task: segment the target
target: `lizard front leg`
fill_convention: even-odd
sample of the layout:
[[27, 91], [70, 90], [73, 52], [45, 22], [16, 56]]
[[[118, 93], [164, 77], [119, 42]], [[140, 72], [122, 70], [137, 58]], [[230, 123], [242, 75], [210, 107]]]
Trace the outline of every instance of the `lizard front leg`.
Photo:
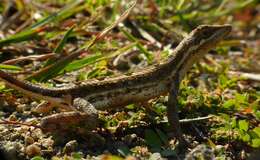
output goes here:
[[187, 146], [187, 143], [183, 136], [180, 125], [179, 120], [178, 111], [177, 102], [177, 98], [179, 90], [180, 81], [178, 76], [177, 75], [175, 79], [174, 77], [173, 85], [172, 83], [170, 89], [169, 94], [167, 108], [167, 113], [168, 121], [174, 133], [175, 137], [176, 138], [178, 139], [180, 144], [186, 146]]

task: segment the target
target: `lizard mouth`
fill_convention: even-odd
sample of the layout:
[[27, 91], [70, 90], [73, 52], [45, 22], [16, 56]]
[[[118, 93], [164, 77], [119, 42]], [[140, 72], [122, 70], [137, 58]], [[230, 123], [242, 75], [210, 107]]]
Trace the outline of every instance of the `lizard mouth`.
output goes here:
[[[193, 36], [198, 38], [194, 39], [194, 43], [198, 46], [200, 46], [199, 49], [199, 50], [204, 51], [202, 50], [206, 51], [215, 46], [220, 41], [230, 33], [232, 29], [232, 26], [227, 24], [228, 25], [218, 25], [206, 26], [204, 25], [200, 26], [195, 30], [194, 35], [195, 35], [197, 36]], [[201, 32], [196, 32], [199, 30]], [[199, 35], [196, 35], [197, 33]]]
[[[209, 41], [212, 40], [211, 43], [215, 41], [214, 40], [217, 42], [221, 40], [225, 37], [231, 32], [232, 28], [232, 26], [230, 25], [224, 25], [218, 26], [220, 25], [215, 25], [210, 27], [212, 27], [212, 32], [210, 29], [206, 31], [209, 32], [210, 36], [207, 37], [209, 37]], [[207, 33], [204, 33], [205, 34], [207, 35], [207, 34]]]
[[223, 39], [223, 37], [227, 36], [231, 31], [232, 30], [232, 26], [230, 25], [224, 25], [220, 27], [214, 32], [213, 36], [217, 37], [219, 38], [216, 38], [218, 41]]

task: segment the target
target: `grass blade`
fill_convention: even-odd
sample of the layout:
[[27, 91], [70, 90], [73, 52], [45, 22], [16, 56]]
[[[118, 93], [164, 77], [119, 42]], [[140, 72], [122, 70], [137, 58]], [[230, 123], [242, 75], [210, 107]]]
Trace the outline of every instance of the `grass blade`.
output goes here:
[[31, 76], [26, 79], [31, 80], [33, 79], [37, 81], [47, 81], [47, 80], [56, 76], [70, 63], [80, 55], [84, 52], [87, 52], [95, 43], [101, 39], [110, 31], [125, 19], [130, 13], [136, 4], [136, 1], [134, 1], [134, 2], [115, 22], [106, 28], [86, 45], [85, 45], [78, 50], [74, 52], [66, 57], [58, 61], [54, 64], [48, 66], [37, 72]]
[[136, 47], [144, 54], [148, 61], [148, 63], [151, 63], [153, 59], [153, 55], [148, 51], [147, 50], [144, 46], [140, 43], [139, 42], [134, 36], [127, 31], [122, 28], [120, 29], [129, 40], [133, 42], [136, 42]]
[[44, 31], [44, 25], [54, 21], [59, 21], [73, 14], [73, 8], [75, 7], [83, 1], [81, 0], [76, 0], [78, 1], [69, 4], [59, 11], [50, 15], [45, 18], [44, 18], [38, 22], [37, 22], [25, 30], [15, 34], [8, 37], [6, 39], [0, 40], [0, 47], [7, 44], [20, 42], [28, 40], [30, 40], [36, 37], [38, 33]]
[[67, 12], [72, 12], [70, 11], [74, 9], [72, 8], [74, 8], [82, 2], [82, 0], [77, 0], [77, 1], [70, 3], [57, 12], [52, 14], [51, 15], [44, 18], [38, 22], [37, 22], [28, 28], [28, 30], [37, 28], [54, 21], [59, 21], [69, 16], [67, 15], [68, 16], [63, 16], [69, 13]]
[[13, 70], [19, 71], [23, 69], [22, 68], [17, 66], [11, 65], [0, 64], [0, 69]]
[[122, 48], [121, 48], [115, 52], [113, 52], [113, 53], [106, 56], [104, 56], [100, 54], [96, 54], [92, 56], [86, 57], [80, 60], [77, 60], [71, 63], [67, 66], [64, 69], [65, 72], [68, 72], [80, 69], [88, 65], [104, 60], [111, 58], [112, 58], [121, 54], [132, 48], [136, 45], [136, 43], [132, 43], [128, 45]]
[[[62, 39], [54, 50], [54, 53], [61, 53], [63, 48], [64, 48], [65, 44], [66, 44], [67, 40], [71, 34], [75, 26], [72, 26], [65, 34]], [[44, 66], [47, 66], [51, 64], [56, 60], [57, 60], [57, 57], [52, 57], [54, 58], [49, 59]]]
[[45, 29], [42, 27], [40, 28], [28, 30], [12, 35], [5, 39], [1, 40], [0, 41], [0, 47], [1, 47], [8, 44], [13, 43], [21, 42], [24, 41], [35, 38], [39, 32], [41, 32]]
[[72, 32], [74, 28], [74, 26], [70, 28], [65, 34], [63, 38], [59, 43], [56, 48], [55, 47], [54, 53], [61, 53], [63, 48], [64, 48], [65, 43], [66, 45], [67, 40]]

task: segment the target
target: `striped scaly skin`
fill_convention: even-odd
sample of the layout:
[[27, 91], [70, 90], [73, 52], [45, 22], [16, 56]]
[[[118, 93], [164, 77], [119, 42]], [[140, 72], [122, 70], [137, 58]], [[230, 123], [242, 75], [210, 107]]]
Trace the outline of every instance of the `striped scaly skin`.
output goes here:
[[174, 131], [177, 138], [182, 139], [177, 109], [177, 99], [179, 84], [188, 70], [195, 63], [229, 34], [232, 28], [230, 25], [201, 25], [195, 29], [185, 38], [181, 41], [167, 61], [162, 62], [139, 72], [134, 73], [129, 76], [123, 76], [112, 78], [108, 78], [102, 81], [90, 80], [83, 83], [75, 87], [67, 88], [45, 88], [26, 82], [16, 79], [4, 71], [0, 70], [0, 79], [6, 83], [10, 87], [22, 92], [28, 96], [38, 99], [42, 99], [47, 101], [56, 106], [67, 107], [72, 105], [74, 99], [81, 98], [89, 102], [98, 110], [104, 110], [123, 106], [129, 104], [148, 100], [166, 93], [169, 93], [168, 111], [168, 119]]

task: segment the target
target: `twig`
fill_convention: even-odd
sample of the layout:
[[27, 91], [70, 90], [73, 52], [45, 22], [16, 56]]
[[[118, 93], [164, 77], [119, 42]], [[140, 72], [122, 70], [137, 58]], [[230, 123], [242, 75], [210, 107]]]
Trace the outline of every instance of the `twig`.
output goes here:
[[247, 78], [246, 79], [260, 82], [260, 74], [250, 73], [241, 72], [237, 71], [229, 71], [228, 74], [230, 75], [234, 75], [239, 76], [243, 78]]
[[33, 60], [31, 61], [36, 60], [44, 60], [54, 56], [56, 54], [52, 53], [47, 53], [49, 54], [38, 55], [34, 55], [22, 57], [17, 58], [9, 60], [2, 62], [2, 64], [7, 64], [11, 65], [9, 64], [14, 64], [22, 61], [29, 60]]
[[213, 118], [215, 116], [213, 115], [208, 115], [210, 116], [202, 117], [187, 119], [182, 119], [178, 122], [183, 123], [190, 123], [194, 122], [201, 121]]
[[234, 36], [229, 36], [228, 39], [237, 40], [243, 40], [252, 41], [259, 40], [260, 39], [260, 35], [250, 36], [240, 36], [232, 35]]
[[16, 121], [12, 121], [6, 120], [2, 118], [1, 117], [2, 122], [0, 122], [0, 124], [9, 125], [22, 125], [32, 127], [43, 129], [42, 127], [36, 125], [20, 122]]
[[3, 31], [7, 29], [9, 29], [7, 28], [11, 26], [10, 25], [16, 21], [22, 14], [22, 13], [23, 12], [19, 11], [17, 12], [13, 15], [4, 21], [5, 22], [0, 25], [0, 30], [4, 30]]

